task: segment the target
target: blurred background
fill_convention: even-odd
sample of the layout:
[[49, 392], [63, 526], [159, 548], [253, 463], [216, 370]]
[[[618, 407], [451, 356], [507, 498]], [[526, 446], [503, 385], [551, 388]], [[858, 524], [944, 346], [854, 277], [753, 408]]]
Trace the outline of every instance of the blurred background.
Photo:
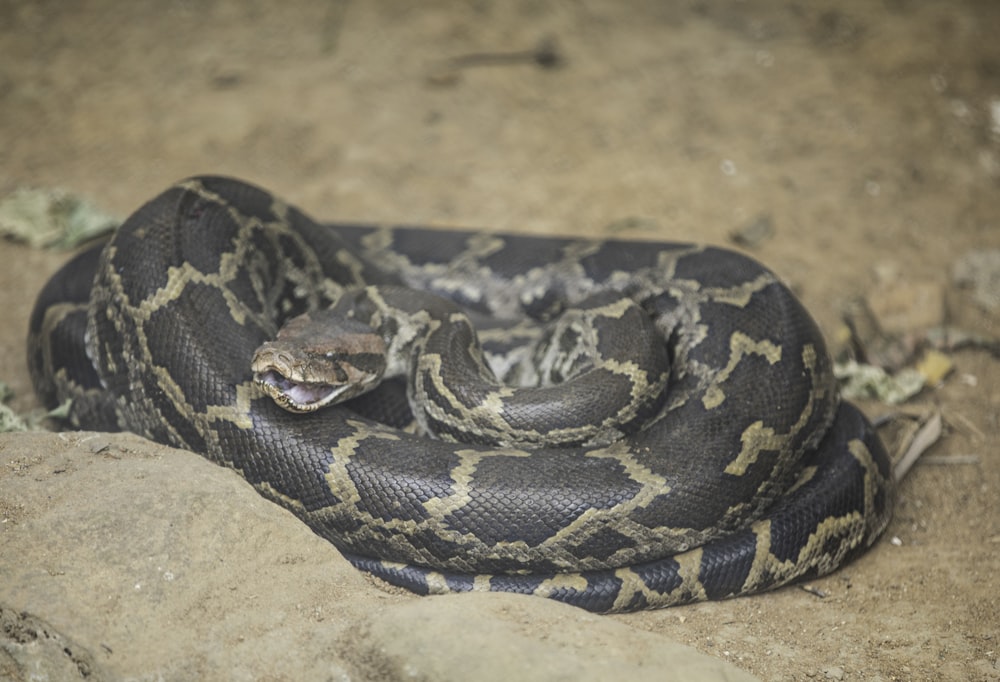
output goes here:
[[[769, 265], [798, 292], [835, 347], [842, 342], [844, 309], [864, 296], [898, 336], [947, 322], [995, 338], [1000, 332], [998, 310], [974, 299], [954, 272], [968, 254], [1000, 249], [1000, 3], [984, 0], [925, 2], [914, 0], [788, 2], [779, 0], [475, 2], [158, 0], [0, 1], [0, 197], [23, 187], [64, 190], [121, 218], [178, 179], [200, 173], [229, 174], [260, 184], [321, 219], [480, 228], [494, 231], [711, 242], [745, 250]], [[955, 416], [944, 452], [980, 454], [975, 466], [918, 468], [908, 480], [891, 535], [903, 537], [902, 547], [885, 547], [859, 563], [881, 587], [842, 611], [799, 609], [791, 617], [758, 599], [698, 606], [685, 617], [666, 612], [620, 619], [639, 628], [670, 635], [716, 654], [738, 650], [742, 665], [767, 679], [800, 679], [824, 660], [847, 660], [852, 679], [997, 679], [997, 543], [1000, 536], [1000, 366], [981, 348], [955, 356], [956, 369], [944, 387], [922, 399], [949, 406]], [[1, 242], [0, 301], [4, 311], [0, 377], [14, 389], [21, 410], [34, 405], [23, 359], [27, 319], [35, 294], [69, 253], [37, 250], [9, 240]], [[995, 270], [983, 300], [1000, 290]]]

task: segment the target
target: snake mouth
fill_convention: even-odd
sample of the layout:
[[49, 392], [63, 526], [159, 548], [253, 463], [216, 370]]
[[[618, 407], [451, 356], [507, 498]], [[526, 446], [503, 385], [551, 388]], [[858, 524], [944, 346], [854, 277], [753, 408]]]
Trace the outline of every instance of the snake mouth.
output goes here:
[[346, 385], [336, 385], [324, 382], [313, 382], [295, 381], [274, 370], [269, 370], [260, 374], [255, 375], [255, 383], [267, 393], [269, 397], [287, 410], [295, 412], [310, 412], [338, 401], [338, 398], [350, 387]]

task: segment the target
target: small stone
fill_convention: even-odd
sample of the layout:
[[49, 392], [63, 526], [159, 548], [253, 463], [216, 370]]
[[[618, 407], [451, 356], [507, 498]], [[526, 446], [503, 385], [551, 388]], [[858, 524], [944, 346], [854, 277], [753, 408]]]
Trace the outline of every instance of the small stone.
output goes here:
[[926, 352], [917, 363], [916, 368], [919, 373], [924, 377], [927, 385], [934, 386], [940, 383], [953, 368], [953, 362], [949, 357], [938, 351], [931, 349]]
[[979, 249], [968, 252], [955, 262], [953, 269], [953, 280], [958, 286], [972, 289], [973, 298], [982, 309], [991, 312], [1000, 310], [1000, 249]]
[[940, 325], [944, 316], [944, 289], [934, 282], [919, 282], [900, 278], [880, 283], [868, 298], [869, 305], [882, 330], [889, 334], [903, 334]]

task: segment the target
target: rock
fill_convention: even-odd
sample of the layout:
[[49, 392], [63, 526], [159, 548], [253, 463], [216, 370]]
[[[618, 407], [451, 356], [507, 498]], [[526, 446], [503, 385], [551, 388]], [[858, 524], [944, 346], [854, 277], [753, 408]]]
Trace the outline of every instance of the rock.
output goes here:
[[194, 454], [159, 446], [132, 435], [23, 433], [0, 435], [0, 628], [0, 678], [27, 679], [43, 670], [50, 679], [74, 679], [88, 669], [89, 680], [146, 679], [500, 680], [562, 679], [753, 680], [747, 673], [665, 638], [555, 602], [521, 595], [477, 594], [422, 598], [379, 588], [290, 513], [261, 497], [234, 472], [217, 466]]
[[0, 605], [0, 679], [46, 679], [66, 681], [73, 680], [102, 680], [107, 676], [94, 661], [92, 653], [78, 645], [41, 619], [24, 612], [18, 613]]
[[371, 679], [456, 681], [473, 680], [595, 680], [626, 679], [634, 682], [649, 681], [751, 680], [755, 678], [723, 661], [703, 655], [689, 647], [564, 604], [521, 595], [478, 593], [410, 600], [365, 620], [349, 638], [342, 655]]

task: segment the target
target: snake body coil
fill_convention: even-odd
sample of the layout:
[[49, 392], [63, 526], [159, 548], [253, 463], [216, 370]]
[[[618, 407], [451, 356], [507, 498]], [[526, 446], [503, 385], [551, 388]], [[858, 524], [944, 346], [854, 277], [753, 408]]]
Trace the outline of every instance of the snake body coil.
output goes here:
[[[140, 208], [101, 251], [86, 252], [63, 268], [43, 290], [32, 317], [29, 362], [38, 395], [50, 407], [72, 397], [70, 423], [79, 428], [129, 431], [196, 452], [236, 470], [263, 495], [288, 508], [364, 570], [423, 594], [478, 589], [538, 594], [602, 612], [634, 610], [751, 593], [831, 571], [873, 543], [890, 517], [895, 492], [886, 455], [870, 425], [853, 406], [839, 402], [827, 352], [815, 324], [787, 288], [758, 263], [731, 251], [683, 244], [585, 241], [394, 228], [319, 225], [268, 193], [234, 180], [206, 177], [182, 182]], [[670, 360], [666, 394], [637, 429], [572, 445], [500, 446], [426, 439], [400, 427], [411, 421], [404, 390], [392, 382], [347, 403], [307, 414], [290, 414], [276, 405], [254, 381], [250, 358], [289, 318], [336, 303], [347, 289], [370, 285], [415, 287], [451, 299], [476, 319], [499, 321], [483, 338], [484, 349], [502, 359], [509, 350], [503, 339], [606, 291], [620, 292], [648, 314]], [[484, 397], [469, 398], [449, 383], [444, 406], [460, 416], [482, 410]], [[589, 410], [569, 392], [559, 410], [578, 421]], [[626, 366], [621, 381], [640, 381]]]

